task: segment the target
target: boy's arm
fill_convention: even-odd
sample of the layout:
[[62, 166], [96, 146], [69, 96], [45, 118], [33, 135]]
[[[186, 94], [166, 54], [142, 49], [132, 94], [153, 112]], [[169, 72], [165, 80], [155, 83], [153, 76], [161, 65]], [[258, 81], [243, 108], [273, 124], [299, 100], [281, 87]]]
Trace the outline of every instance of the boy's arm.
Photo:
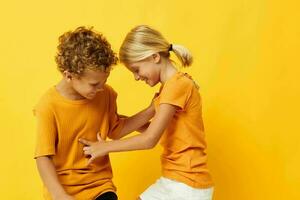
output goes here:
[[136, 131], [140, 133], [144, 133], [148, 128], [151, 123], [149, 120], [146, 124], [136, 130]]
[[56, 171], [51, 158], [46, 156], [43, 156], [36, 158], [36, 162], [39, 173], [44, 184], [50, 193], [53, 199], [54, 200], [74, 200], [76, 199], [69, 195], [68, 195], [60, 183], [57, 176]]
[[98, 142], [93, 142], [82, 139], [79, 140], [85, 145], [84, 150], [85, 155], [91, 156], [88, 163], [91, 163], [95, 159], [99, 157], [107, 154], [110, 152], [114, 152], [127, 151], [147, 149], [153, 148], [156, 145], [164, 131], [169, 124], [173, 117], [176, 111], [176, 106], [168, 104], [161, 104], [158, 113], [156, 113], [151, 123], [148, 128], [144, 134], [140, 134], [132, 137], [120, 140], [117, 140], [106, 142], [98, 138]]

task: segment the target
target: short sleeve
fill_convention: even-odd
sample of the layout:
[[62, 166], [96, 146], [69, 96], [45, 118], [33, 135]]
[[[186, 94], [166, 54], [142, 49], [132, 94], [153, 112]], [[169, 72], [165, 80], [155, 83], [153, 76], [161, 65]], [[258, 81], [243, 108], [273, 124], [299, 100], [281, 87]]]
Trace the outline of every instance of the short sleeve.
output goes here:
[[117, 134], [118, 136], [123, 127], [124, 126], [125, 118], [123, 118], [118, 114], [117, 109], [117, 102], [116, 104], [117, 97], [117, 93], [111, 88], [109, 88], [110, 93], [109, 98], [109, 113], [110, 117], [109, 124], [109, 130], [108, 137], [112, 139], [116, 138]]
[[187, 104], [192, 92], [192, 90], [194, 86], [193, 81], [187, 78], [183, 77], [179, 77], [179, 78], [171, 80], [168, 83], [167, 81], [161, 91], [159, 104], [170, 104], [178, 107], [182, 110], [185, 110]]
[[33, 114], [35, 115], [37, 124], [37, 131], [36, 146], [34, 158], [41, 157], [39, 156], [44, 156], [55, 155], [55, 149], [57, 137], [57, 128], [54, 114], [52, 110], [49, 105], [44, 105], [40, 102], [33, 110]]

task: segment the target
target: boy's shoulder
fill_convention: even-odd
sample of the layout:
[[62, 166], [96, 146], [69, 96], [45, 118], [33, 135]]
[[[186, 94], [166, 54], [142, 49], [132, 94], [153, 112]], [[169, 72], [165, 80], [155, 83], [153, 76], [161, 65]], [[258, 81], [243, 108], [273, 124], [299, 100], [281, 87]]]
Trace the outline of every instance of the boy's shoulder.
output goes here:
[[56, 95], [55, 94], [55, 86], [53, 86], [49, 88], [41, 95], [39, 102], [50, 102], [54, 100]]
[[104, 92], [106, 92], [109, 96], [116, 97], [117, 95], [117, 93], [110, 85], [106, 84], [103, 86]]
[[103, 88], [104, 90], [110, 92], [115, 90], [111, 87], [111, 86], [106, 83], [106, 84], [103, 85]]
[[34, 106], [33, 110], [34, 114], [37, 110], [41, 111], [45, 111], [51, 109], [52, 105], [54, 101], [55, 93], [54, 95], [55, 90], [54, 86], [50, 88], [47, 91], [42, 94], [38, 101]]

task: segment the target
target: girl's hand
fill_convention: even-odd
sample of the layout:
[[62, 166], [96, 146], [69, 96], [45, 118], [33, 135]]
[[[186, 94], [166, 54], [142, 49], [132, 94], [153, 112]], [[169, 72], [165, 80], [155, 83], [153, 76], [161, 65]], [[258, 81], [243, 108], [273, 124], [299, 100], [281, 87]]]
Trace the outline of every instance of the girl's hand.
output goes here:
[[105, 141], [101, 139], [100, 134], [97, 134], [97, 142], [93, 142], [83, 139], [80, 138], [79, 141], [80, 142], [86, 146], [83, 149], [85, 155], [90, 157], [88, 161], [88, 165], [90, 165], [93, 161], [99, 157], [107, 155], [109, 152], [110, 151], [106, 150], [106, 146], [107, 146]]

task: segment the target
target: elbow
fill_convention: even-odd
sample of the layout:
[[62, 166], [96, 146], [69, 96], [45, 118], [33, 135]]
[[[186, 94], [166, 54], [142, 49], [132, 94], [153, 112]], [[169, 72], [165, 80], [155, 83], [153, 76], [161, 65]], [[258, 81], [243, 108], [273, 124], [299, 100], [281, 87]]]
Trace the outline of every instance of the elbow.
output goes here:
[[154, 138], [150, 137], [147, 137], [145, 141], [145, 149], [152, 149], [156, 146], [157, 142]]

